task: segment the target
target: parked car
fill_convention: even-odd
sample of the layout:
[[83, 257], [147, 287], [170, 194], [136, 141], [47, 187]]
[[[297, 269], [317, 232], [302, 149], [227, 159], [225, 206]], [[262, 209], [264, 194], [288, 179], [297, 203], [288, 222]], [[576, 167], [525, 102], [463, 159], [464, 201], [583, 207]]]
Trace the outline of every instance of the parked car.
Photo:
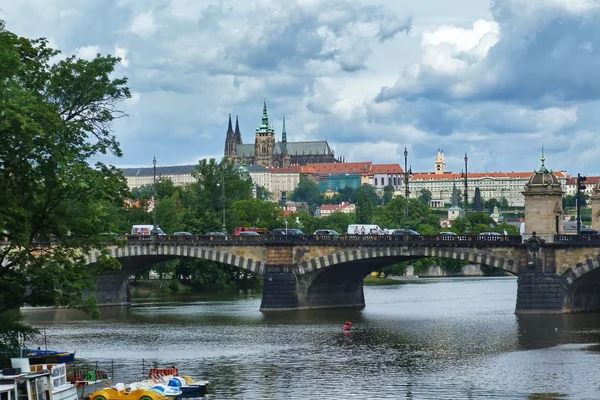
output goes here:
[[503, 237], [500, 233], [494, 232], [483, 232], [478, 235], [478, 239], [482, 240], [495, 241], [499, 241], [503, 239]]
[[440, 232], [439, 235], [442, 236], [457, 236], [457, 233], [449, 231], [444, 231], [446, 232]]
[[222, 236], [220, 237], [227, 236], [224, 233], [220, 232], [208, 232], [203, 236]]
[[[405, 229], [397, 229], [392, 232], [393, 237], [394, 236], [404, 236], [404, 235], [406, 231]], [[408, 229], [409, 236], [410, 235], [420, 235], [419, 233], [411, 229]]]
[[580, 234], [585, 235], [598, 235], [599, 233], [599, 231], [586, 227], [581, 227], [580, 230]]
[[193, 236], [193, 234], [189, 232], [174, 232], [173, 236]]
[[339, 233], [334, 230], [326, 229], [319, 229], [314, 232], [313, 235], [339, 235]]
[[271, 231], [271, 235], [280, 236], [280, 235], [295, 236], [305, 235], [301, 230], [293, 228], [276, 228]]
[[240, 236], [261, 236], [258, 232], [252, 231], [243, 231], [238, 234]]

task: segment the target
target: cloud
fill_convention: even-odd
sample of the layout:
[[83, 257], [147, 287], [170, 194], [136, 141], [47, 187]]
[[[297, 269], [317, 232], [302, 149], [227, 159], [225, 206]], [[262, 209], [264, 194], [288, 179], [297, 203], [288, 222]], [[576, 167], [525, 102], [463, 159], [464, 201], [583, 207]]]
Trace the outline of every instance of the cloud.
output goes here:
[[546, 150], [547, 166], [556, 169], [577, 168], [584, 172], [594, 169], [600, 174], [593, 154], [600, 152], [593, 135], [600, 123], [600, 81], [596, 78], [600, 65], [600, 6], [597, 0], [494, 0], [487, 11], [481, 4], [486, 0], [465, 0], [453, 3], [425, 0], [409, 4], [392, 0], [262, 0], [250, 1], [228, 0], [88, 0], [75, 7], [67, 0], [23, 0], [3, 3], [0, 15], [10, 30], [27, 37], [46, 37], [67, 56], [93, 57], [97, 53], [111, 53], [121, 58], [114, 76], [127, 76], [133, 96], [121, 106], [129, 115], [113, 125], [124, 152], [123, 165], [147, 165], [155, 154], [162, 164], [176, 165], [208, 155], [222, 154], [228, 114], [238, 115], [244, 142], [251, 143], [261, 116], [263, 98], [267, 98], [270, 120], [279, 139], [283, 113], [286, 117], [288, 140], [325, 140], [349, 161], [402, 162], [405, 145], [409, 150], [409, 162], [415, 171], [432, 171], [437, 147], [444, 148], [449, 170], [461, 170], [465, 151], [469, 154], [469, 170], [532, 170], [538, 167], [542, 144]]
[[494, 21], [477, 20], [470, 29], [443, 26], [423, 34], [421, 61], [405, 69], [394, 86], [382, 88], [377, 100], [384, 101], [399, 98], [413, 98], [424, 97], [437, 100], [534, 102], [544, 106], [563, 104], [572, 101], [583, 101], [597, 98], [600, 94], [600, 80], [593, 78], [600, 65], [600, 54], [594, 48], [594, 38], [600, 37], [600, 3], [589, 1], [554, 0], [550, 1], [494, 0], [491, 9]]

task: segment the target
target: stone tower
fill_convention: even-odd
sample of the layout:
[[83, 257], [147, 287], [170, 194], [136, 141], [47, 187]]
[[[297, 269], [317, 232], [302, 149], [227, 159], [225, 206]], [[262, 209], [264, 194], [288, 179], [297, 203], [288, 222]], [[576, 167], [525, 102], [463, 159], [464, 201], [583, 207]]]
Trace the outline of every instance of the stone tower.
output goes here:
[[238, 116], [236, 116], [236, 122], [235, 126], [234, 137], [236, 145], [239, 144], [243, 144], [241, 136], [241, 134], [239, 126]]
[[275, 133], [273, 128], [269, 124], [266, 103], [266, 98], [264, 101], [261, 125], [256, 129], [255, 136], [255, 157], [254, 159], [255, 163], [264, 167], [271, 167], [275, 148]]
[[229, 114], [228, 129], [227, 129], [225, 145], [224, 154], [225, 157], [235, 157], [236, 155], [235, 141], [234, 132], [232, 127], [231, 114]]
[[554, 235], [563, 233], [563, 216], [562, 203], [563, 191], [557, 177], [549, 170], [544, 165], [545, 159], [542, 155], [541, 162], [542, 162], [540, 170], [534, 172], [525, 186], [523, 194], [525, 198], [525, 235], [530, 236], [534, 231], [538, 237], [543, 237], [548, 241], [552, 241]]
[[443, 150], [438, 149], [438, 150], [435, 162], [435, 174], [442, 174], [446, 172], [446, 164], [444, 156]]
[[595, 230], [600, 230], [600, 180], [598, 180], [594, 186], [592, 194], [590, 200], [591, 204], [592, 216], [591, 214], [592, 220], [592, 224], [591, 228]]
[[283, 115], [282, 137], [281, 150], [281, 156], [282, 158], [281, 167], [286, 168], [290, 167], [291, 163], [291, 156], [288, 150], [287, 145], [287, 136], [285, 120], [285, 115]]

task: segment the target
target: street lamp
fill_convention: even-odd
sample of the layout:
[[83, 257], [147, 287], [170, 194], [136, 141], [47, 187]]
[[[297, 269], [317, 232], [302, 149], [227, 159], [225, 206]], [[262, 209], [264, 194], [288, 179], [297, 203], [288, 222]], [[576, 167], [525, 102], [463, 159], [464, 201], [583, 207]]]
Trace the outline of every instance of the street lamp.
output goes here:
[[152, 241], [156, 242], [158, 238], [158, 233], [159, 233], [158, 229], [157, 218], [157, 203], [158, 195], [157, 197], [156, 176], [156, 159], [157, 158], [153, 157], [153, 228], [151, 234]]
[[217, 183], [217, 187], [221, 186], [222, 190], [222, 233], [226, 235], [226, 203], [225, 192], [224, 177], [224, 173], [221, 178], [221, 183]]
[[465, 153], [464, 160], [465, 164], [464, 185], [464, 196], [465, 216], [468, 212], [468, 167], [468, 160], [467, 153]]
[[404, 155], [405, 166], [404, 173], [405, 195], [405, 201], [406, 199], [404, 214], [406, 221], [408, 217], [408, 205], [409, 195], [408, 172], [408, 167], [407, 162], [408, 152], [406, 147], [405, 146]]

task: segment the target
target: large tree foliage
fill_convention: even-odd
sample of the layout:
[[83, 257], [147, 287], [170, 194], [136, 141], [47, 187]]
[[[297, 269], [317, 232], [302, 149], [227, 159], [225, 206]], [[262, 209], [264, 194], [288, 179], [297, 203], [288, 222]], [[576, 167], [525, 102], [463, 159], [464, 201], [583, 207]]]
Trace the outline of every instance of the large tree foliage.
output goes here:
[[90, 166], [89, 161], [106, 152], [121, 156], [118, 143], [111, 131], [111, 122], [125, 114], [118, 109], [118, 103], [130, 96], [126, 78], [112, 78], [118, 58], [99, 55], [90, 61], [69, 57], [53, 65], [52, 59], [59, 52], [49, 48], [46, 39], [31, 40], [19, 37], [5, 29], [4, 23], [0, 21], [0, 183], [3, 192], [0, 207], [0, 231], [7, 240], [0, 248], [0, 313], [6, 317], [8, 311], [24, 304], [36, 306], [63, 306], [95, 309], [95, 298], [86, 298], [86, 292], [93, 286], [92, 277], [103, 268], [117, 268], [114, 262], [93, 269], [86, 266], [82, 255], [91, 249], [102, 247], [102, 233], [105, 228], [104, 219], [122, 205], [127, 191], [126, 183], [119, 169], [99, 163]]

